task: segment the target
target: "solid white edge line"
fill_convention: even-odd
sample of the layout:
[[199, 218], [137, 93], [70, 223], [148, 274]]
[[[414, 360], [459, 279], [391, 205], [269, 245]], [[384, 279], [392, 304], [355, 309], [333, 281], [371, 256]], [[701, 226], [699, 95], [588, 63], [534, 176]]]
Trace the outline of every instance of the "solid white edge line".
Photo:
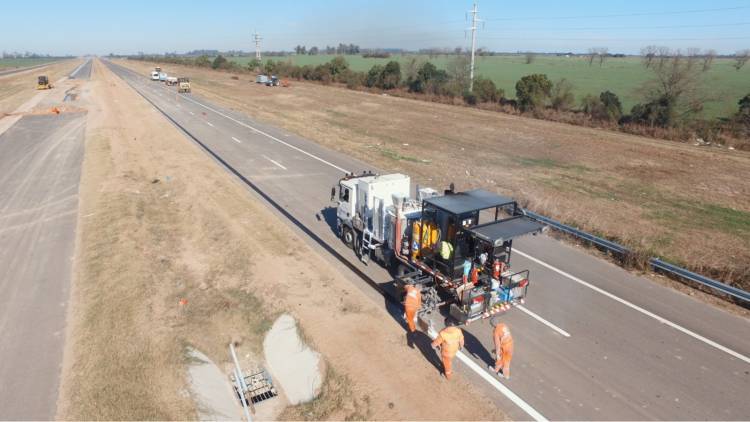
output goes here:
[[698, 334], [628, 301], [606, 291], [585, 281], [525, 253], [516, 248], [514, 252], [519, 254], [539, 264], [572, 280], [639, 312], [694, 338], [747, 363], [750, 363], [750, 358]]
[[522, 305], [515, 306], [533, 318], [546, 325], [552, 329], [565, 337], [572, 337], [569, 333], [548, 321], [537, 314], [531, 311]]
[[243, 142], [242, 141], [238, 139], [237, 138], [232, 136], [231, 138], [236, 142], [239, 143]]
[[209, 126], [214, 127], [214, 125], [212, 123], [208, 122], [206, 122]]
[[458, 352], [456, 356], [472, 370], [515, 404], [530, 416], [536, 421], [548, 421], [545, 417], [506, 386], [499, 381], [462, 352]]
[[184, 98], [217, 114], [230, 120], [242, 126], [252, 130], [273, 140], [306, 155], [332, 167], [344, 173], [349, 173], [349, 171], [325, 160], [315, 155], [279, 139], [269, 134], [229, 116], [221, 112], [203, 104], [189, 97]]
[[284, 170], [287, 170], [287, 168], [276, 161], [264, 155], [263, 156], [263, 157], [272, 163], [281, 168]]

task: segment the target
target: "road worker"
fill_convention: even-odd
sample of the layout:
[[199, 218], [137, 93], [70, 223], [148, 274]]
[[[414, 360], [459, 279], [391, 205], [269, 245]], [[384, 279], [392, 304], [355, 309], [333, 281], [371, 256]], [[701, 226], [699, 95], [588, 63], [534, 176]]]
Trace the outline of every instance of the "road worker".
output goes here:
[[493, 334], [493, 338], [495, 349], [496, 360], [495, 365], [490, 367], [496, 374], [504, 376], [505, 379], [510, 379], [510, 363], [512, 358], [514, 346], [513, 339], [508, 326], [504, 323], [500, 322], [494, 323], [493, 320], [494, 329]]
[[420, 287], [413, 285], [406, 285], [405, 290], [406, 292], [404, 300], [405, 317], [408, 327], [410, 333], [414, 333], [416, 330], [415, 321], [416, 313], [421, 308], [422, 302]]
[[433, 348], [440, 348], [441, 355], [446, 379], [450, 380], [453, 374], [452, 367], [452, 361], [458, 351], [464, 347], [464, 336], [462, 330], [454, 325], [456, 324], [451, 320], [446, 320], [446, 326], [438, 335], [432, 343]]

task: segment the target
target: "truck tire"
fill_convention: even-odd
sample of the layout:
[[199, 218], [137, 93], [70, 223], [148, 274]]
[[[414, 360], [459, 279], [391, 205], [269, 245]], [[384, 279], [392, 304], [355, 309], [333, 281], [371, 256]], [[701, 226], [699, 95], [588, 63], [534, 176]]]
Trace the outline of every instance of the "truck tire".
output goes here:
[[352, 229], [347, 226], [343, 226], [341, 232], [341, 238], [345, 245], [350, 248], [353, 248], [355, 243], [355, 237], [356, 237]]

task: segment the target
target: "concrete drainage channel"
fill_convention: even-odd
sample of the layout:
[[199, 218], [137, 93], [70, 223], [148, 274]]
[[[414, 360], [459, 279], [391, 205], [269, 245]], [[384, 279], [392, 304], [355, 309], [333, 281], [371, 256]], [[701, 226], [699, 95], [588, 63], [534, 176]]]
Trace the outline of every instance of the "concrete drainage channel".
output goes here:
[[197, 404], [199, 420], [271, 420], [276, 418], [287, 405], [295, 405], [307, 402], [315, 398], [323, 383], [320, 355], [305, 344], [300, 336], [296, 322], [292, 316], [285, 314], [279, 317], [268, 332], [263, 342], [264, 360], [268, 368], [264, 370], [259, 359], [252, 359], [248, 353], [244, 359], [254, 361], [248, 363], [249, 370], [241, 367], [237, 354], [241, 346], [229, 345], [229, 352], [233, 362], [225, 372], [206, 356], [196, 349], [189, 348], [187, 352], [190, 363], [188, 369], [190, 381], [190, 392]]

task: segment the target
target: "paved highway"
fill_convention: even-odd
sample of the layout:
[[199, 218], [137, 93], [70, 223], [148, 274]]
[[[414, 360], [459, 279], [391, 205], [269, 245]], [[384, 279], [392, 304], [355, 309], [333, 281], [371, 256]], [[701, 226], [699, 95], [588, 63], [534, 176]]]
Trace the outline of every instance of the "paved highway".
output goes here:
[[[458, 370], [483, 389], [514, 419], [579, 419], [644, 420], [648, 419], [687, 420], [709, 419], [750, 420], [750, 322], [628, 272], [612, 264], [546, 236], [536, 236], [514, 242], [517, 250], [512, 263], [514, 269], [530, 268], [532, 282], [525, 310], [515, 309], [505, 316], [513, 331], [516, 349], [510, 381], [497, 382], [486, 370], [492, 348], [488, 323], [477, 323], [466, 327], [467, 346]], [[312, 245], [320, 249], [316, 242], [325, 242], [330, 260], [375, 300], [383, 300], [349, 269], [332, 258], [335, 254], [346, 258], [382, 286], [388, 286], [391, 276], [375, 264], [362, 265], [334, 234], [335, 214], [329, 202], [330, 189], [346, 171], [375, 170], [371, 166], [240, 114], [210, 103], [196, 95], [178, 95], [175, 90], [110, 62], [108, 66], [212, 153], [212, 157], [261, 192], [261, 196], [298, 229]], [[395, 319], [400, 312], [392, 310]]]
[[0, 420], [29, 419], [45, 420], [54, 418], [64, 342], [64, 331], [75, 239], [78, 203], [78, 188], [83, 151], [84, 112], [56, 115], [26, 116], [0, 136], [0, 340]]

